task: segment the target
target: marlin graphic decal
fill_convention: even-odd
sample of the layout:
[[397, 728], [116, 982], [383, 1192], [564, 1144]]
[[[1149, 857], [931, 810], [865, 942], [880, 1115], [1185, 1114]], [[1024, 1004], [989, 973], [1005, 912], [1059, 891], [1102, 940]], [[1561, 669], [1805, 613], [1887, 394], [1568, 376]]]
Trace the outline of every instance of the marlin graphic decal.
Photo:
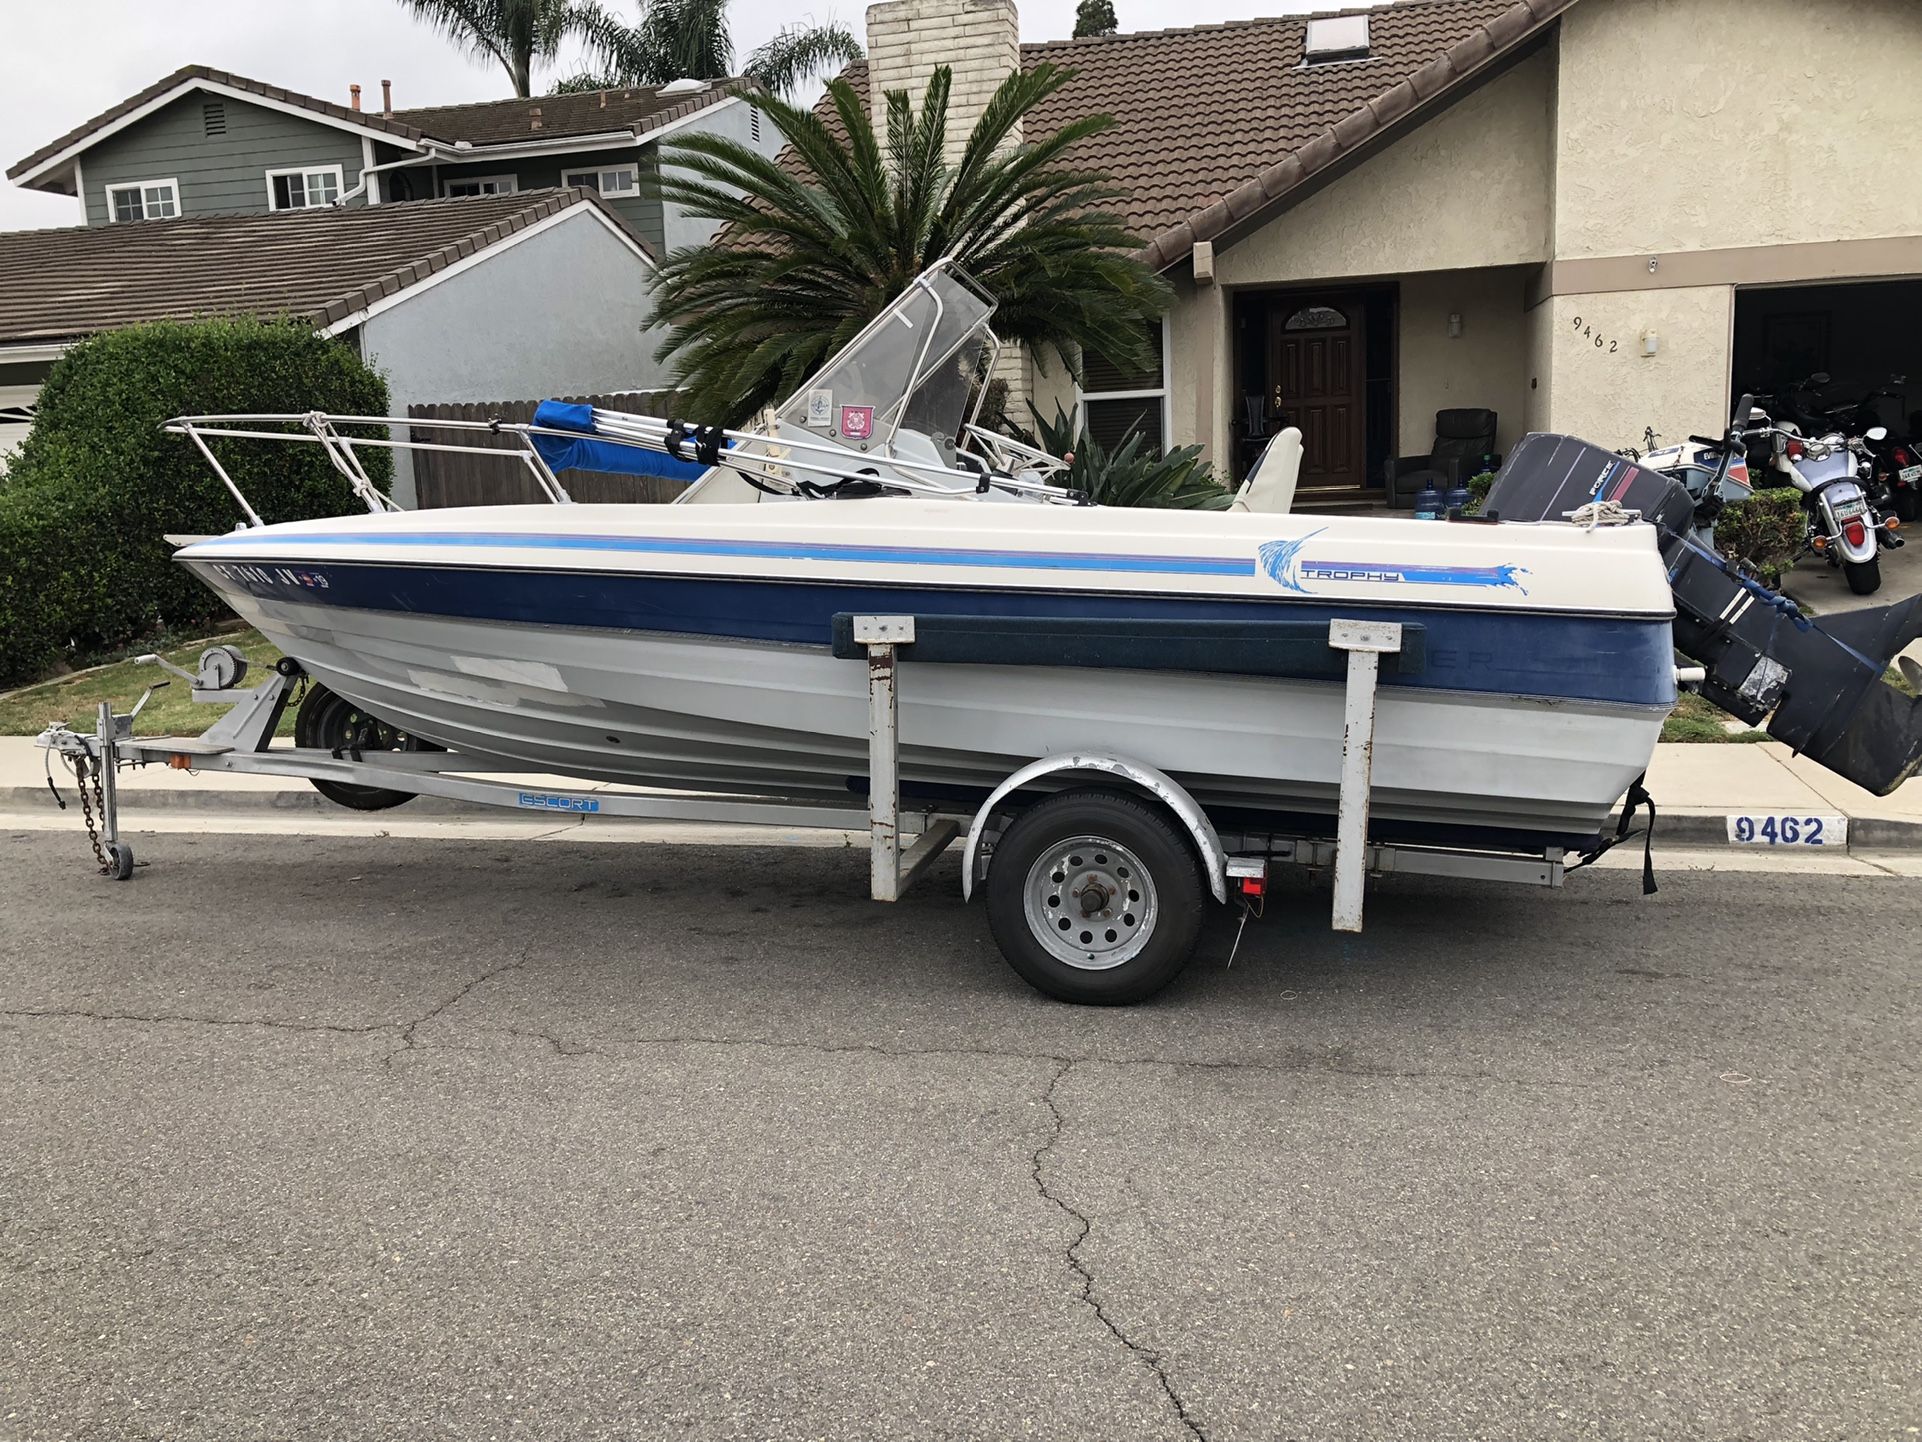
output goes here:
[[1517, 590], [1527, 595], [1522, 579], [1529, 571], [1517, 565], [1461, 566], [1428, 563], [1326, 560], [1303, 560], [1301, 550], [1324, 531], [1319, 530], [1297, 539], [1264, 543], [1258, 551], [1261, 570], [1286, 590], [1311, 595], [1313, 582], [1406, 584]]

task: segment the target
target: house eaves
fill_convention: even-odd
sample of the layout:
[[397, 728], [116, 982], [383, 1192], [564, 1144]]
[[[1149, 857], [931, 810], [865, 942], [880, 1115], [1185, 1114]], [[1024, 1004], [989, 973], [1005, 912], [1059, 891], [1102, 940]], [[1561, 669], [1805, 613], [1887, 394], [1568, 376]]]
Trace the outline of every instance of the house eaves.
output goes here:
[[1156, 271], [1165, 271], [1192, 259], [1195, 244], [1227, 239], [1265, 221], [1316, 182], [1328, 179], [1339, 165], [1358, 160], [1418, 125], [1546, 32], [1578, 0], [1516, 0], [1515, 4], [1477, 28], [1440, 55], [1341, 118], [1319, 134], [1219, 200], [1153, 236], [1136, 254]]
[[36, 150], [6, 170], [8, 180], [27, 188], [61, 188], [46, 183], [52, 178], [65, 176], [81, 152], [191, 93], [201, 91], [304, 116], [341, 130], [409, 150], [418, 150], [427, 138], [419, 128], [375, 113], [360, 111], [206, 66], [195, 65], [182, 68]]

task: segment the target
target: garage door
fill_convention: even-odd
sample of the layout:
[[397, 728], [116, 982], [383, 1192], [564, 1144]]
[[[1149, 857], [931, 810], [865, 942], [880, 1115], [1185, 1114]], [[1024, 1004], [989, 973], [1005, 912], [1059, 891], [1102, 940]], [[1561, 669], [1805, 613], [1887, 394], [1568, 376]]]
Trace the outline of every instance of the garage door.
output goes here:
[[1773, 396], [1821, 371], [1832, 378], [1818, 393], [1823, 408], [1859, 402], [1872, 397], [1877, 416], [1896, 434], [1912, 434], [1922, 419], [1922, 279], [1743, 290], [1736, 297], [1734, 392]]

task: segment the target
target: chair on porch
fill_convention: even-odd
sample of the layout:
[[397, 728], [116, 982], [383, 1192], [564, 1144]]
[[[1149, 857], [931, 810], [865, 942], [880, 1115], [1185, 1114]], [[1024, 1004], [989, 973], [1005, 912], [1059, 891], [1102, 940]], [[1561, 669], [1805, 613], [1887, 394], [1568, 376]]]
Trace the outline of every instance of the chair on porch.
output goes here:
[[1436, 418], [1436, 439], [1430, 455], [1402, 457], [1389, 462], [1384, 479], [1389, 507], [1411, 507], [1420, 491], [1431, 484], [1437, 491], [1464, 484], [1476, 474], [1499, 467], [1501, 458], [1494, 450], [1498, 419], [1496, 411], [1480, 408], [1460, 408], [1438, 411]]

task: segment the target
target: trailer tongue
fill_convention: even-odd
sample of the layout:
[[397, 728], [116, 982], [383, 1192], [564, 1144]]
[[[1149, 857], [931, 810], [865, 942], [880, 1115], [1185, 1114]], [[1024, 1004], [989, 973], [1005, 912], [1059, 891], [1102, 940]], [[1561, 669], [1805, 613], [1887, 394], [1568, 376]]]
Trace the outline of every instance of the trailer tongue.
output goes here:
[[[1922, 635], [1922, 597], [1815, 620], [1805, 616], [1785, 597], [1749, 579], [1693, 538], [1695, 502], [1681, 483], [1601, 448], [1561, 435], [1535, 434], [1519, 442], [1491, 488], [1485, 510], [1502, 521], [1608, 520], [1634, 513], [1656, 526], [1676, 603], [1676, 648], [1707, 670], [1700, 694], [1746, 723], [1765, 726], [1770, 735], [1866, 790], [1886, 796], [1922, 768], [1922, 701], [1886, 684], [1885, 673], [1901, 651]], [[1726, 455], [1737, 454], [1750, 407], [1746, 397], [1724, 442]]]

